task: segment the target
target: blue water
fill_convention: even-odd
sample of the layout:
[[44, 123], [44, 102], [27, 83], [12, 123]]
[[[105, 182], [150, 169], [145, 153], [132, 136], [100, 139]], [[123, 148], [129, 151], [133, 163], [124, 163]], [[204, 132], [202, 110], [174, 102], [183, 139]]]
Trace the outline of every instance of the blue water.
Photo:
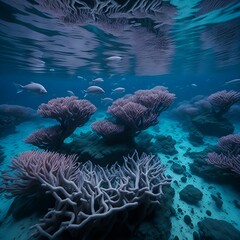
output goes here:
[[[172, 206], [177, 212], [174, 217], [168, 217], [172, 223], [169, 237], [161, 238], [173, 240], [178, 235], [180, 240], [193, 239], [192, 233], [199, 230], [197, 223], [210, 215], [204, 213], [209, 209], [212, 213], [211, 218], [229, 221], [236, 229], [240, 230], [239, 219], [239, 207], [235, 207], [232, 201], [237, 200], [239, 205], [239, 185], [237, 191], [232, 185], [225, 182], [212, 182], [194, 174], [189, 167], [193, 160], [184, 154], [190, 152], [199, 152], [211, 145], [216, 145], [220, 137], [215, 136], [204, 136], [204, 142], [196, 146], [192, 145], [187, 134], [193, 130], [174, 115], [177, 107], [200, 95], [204, 98], [218, 91], [227, 90], [240, 91], [240, 81], [227, 82], [240, 78], [240, 0], [171, 0], [167, 1], [147, 0], [111, 0], [107, 1], [93, 0], [70, 1], [60, 0], [0, 0], [0, 104], [18, 105], [38, 109], [39, 105], [55, 98], [69, 96], [68, 90], [72, 91], [79, 99], [87, 99], [97, 107], [97, 111], [82, 128], [77, 128], [73, 135], [68, 138], [66, 142], [72, 142], [76, 136], [86, 136], [86, 144], [79, 146], [79, 152], [89, 151], [89, 144], [104, 154], [115, 147], [101, 145], [101, 138], [92, 142], [84, 133], [91, 132], [91, 122], [108, 118], [107, 111], [108, 105], [103, 104], [102, 98], [110, 97], [114, 100], [142, 89], [151, 89], [156, 86], [166, 86], [169, 92], [176, 95], [174, 102], [159, 118], [160, 123], [147, 129], [135, 138], [137, 144], [143, 144], [146, 151], [158, 154], [167, 168], [167, 172], [173, 179], [172, 184], [175, 194]], [[13, 157], [21, 152], [37, 148], [24, 143], [24, 139], [34, 131], [44, 127], [53, 126], [56, 122], [40, 118], [35, 121], [27, 121], [16, 126], [15, 132], [0, 138], [0, 143], [6, 156], [0, 167], [5, 170]], [[2, 195], [0, 201], [2, 215], [0, 219], [0, 239], [25, 239], [29, 232], [20, 228], [22, 223], [27, 228], [38, 222], [37, 218], [25, 217], [20, 224], [6, 214], [11, 203]], [[191, 207], [179, 199], [179, 193], [189, 182], [204, 191], [204, 198], [199, 206], [194, 206], [195, 216], [192, 212]], [[158, 220], [158, 216], [151, 221], [151, 217], [139, 227], [132, 239], [159, 239], [161, 230], [151, 228], [151, 235], [146, 235], [147, 224], [153, 227], [153, 222]], [[178, 153], [172, 156], [161, 152], [156, 144], [160, 135], [169, 136], [176, 140], [176, 148]], [[47, 89], [47, 94], [34, 94], [28, 91], [18, 93], [13, 83], [25, 85], [32, 81], [41, 84]], [[240, 128], [239, 121], [240, 117], [239, 103], [237, 101], [227, 117], [234, 126], [233, 134], [238, 134]], [[95, 78], [103, 78], [104, 82], [96, 84], [105, 90], [105, 94], [85, 96], [85, 91]], [[221, 193], [224, 202], [222, 211], [217, 210], [208, 191], [212, 194]], [[180, 176], [171, 170], [173, 161], [185, 166], [186, 172]], [[186, 225], [183, 221], [184, 214], [192, 217], [193, 226]], [[125, 88], [125, 92], [113, 94], [111, 90], [119, 87]], [[16, 235], [6, 236], [6, 229], [17, 231]], [[187, 177], [187, 183], [181, 182], [181, 176]], [[152, 136], [150, 142], [144, 143], [149, 136]], [[121, 59], [110, 60], [109, 57], [117, 57]], [[183, 214], [180, 213], [179, 208], [183, 209]], [[239, 182], [239, 174], [235, 176]], [[124, 150], [123, 155], [129, 152]]]

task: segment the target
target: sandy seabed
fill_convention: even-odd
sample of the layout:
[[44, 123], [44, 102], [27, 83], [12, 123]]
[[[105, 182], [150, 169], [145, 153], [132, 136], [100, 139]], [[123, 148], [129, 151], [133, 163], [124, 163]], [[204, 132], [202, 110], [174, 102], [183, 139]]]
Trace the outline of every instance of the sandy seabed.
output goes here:
[[[178, 184], [172, 183], [171, 185], [175, 191], [173, 206], [177, 213], [174, 217], [171, 218], [172, 223], [172, 227], [170, 240], [177, 236], [178, 236], [180, 240], [189, 240], [193, 239], [192, 235], [194, 231], [198, 231], [197, 223], [206, 217], [209, 217], [206, 212], [208, 209], [211, 213], [211, 218], [227, 221], [232, 224], [235, 228], [240, 229], [240, 223], [239, 219], [240, 209], [237, 209], [232, 200], [240, 199], [240, 193], [228, 185], [222, 185], [208, 182], [201, 178], [192, 174], [189, 168], [189, 164], [193, 161], [191, 158], [184, 156], [185, 152], [191, 147], [191, 151], [201, 151], [209, 144], [215, 145], [219, 138], [209, 137], [205, 137], [204, 140], [205, 141], [204, 145], [197, 147], [192, 146], [187, 139], [188, 133], [183, 131], [179, 122], [165, 118], [161, 118], [159, 127], [152, 127], [145, 131], [154, 136], [159, 135], [172, 136], [177, 142], [175, 146], [178, 152], [177, 154], [170, 157], [160, 153], [159, 154], [163, 164], [167, 166], [166, 174], [168, 174], [179, 183]], [[10, 216], [6, 217], [7, 212], [13, 200], [6, 199], [3, 194], [0, 197], [0, 239], [7, 240], [27, 240], [31, 234], [30, 227], [38, 222], [39, 219], [34, 215], [30, 217], [17, 221]], [[27, 122], [17, 126], [17, 132], [1, 139], [0, 140], [0, 145], [2, 145], [6, 158], [0, 166], [1, 170], [6, 169], [13, 157], [22, 152], [29, 150], [36, 149], [35, 147], [24, 143], [24, 139], [31, 133], [37, 129], [48, 126], [49, 122], [37, 121], [32, 122]], [[203, 199], [196, 205], [190, 205], [179, 199], [179, 193], [187, 184], [192, 184], [203, 192]], [[187, 178], [187, 182], [183, 183], [180, 178], [184, 175], [174, 173], [171, 169], [171, 165], [169, 159], [186, 167], [186, 173], [192, 176]], [[218, 209], [211, 197], [211, 193], [215, 195], [220, 192], [223, 203], [222, 209]], [[183, 221], [184, 215], [189, 215], [192, 220], [193, 228], [191, 228]], [[90, 130], [90, 123], [85, 126], [76, 130], [76, 134], [82, 131], [85, 132]], [[178, 208], [182, 208], [182, 215], [177, 212]], [[239, 129], [236, 126], [235, 133], [239, 133]]]

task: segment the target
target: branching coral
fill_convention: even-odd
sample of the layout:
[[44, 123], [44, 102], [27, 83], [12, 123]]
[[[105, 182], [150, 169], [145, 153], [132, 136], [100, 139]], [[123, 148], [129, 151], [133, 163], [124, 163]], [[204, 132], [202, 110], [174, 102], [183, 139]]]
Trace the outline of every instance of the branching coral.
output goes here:
[[211, 103], [217, 115], [221, 116], [222, 115], [226, 113], [232, 105], [240, 101], [240, 93], [232, 90], [230, 91], [223, 90], [212, 94], [208, 97], [209, 102]]
[[78, 100], [78, 98], [74, 96], [70, 97], [60, 98], [51, 99], [47, 104], [41, 104], [38, 109], [38, 113], [45, 118], [52, 118], [57, 120], [61, 124], [46, 128], [34, 132], [24, 141], [44, 149], [56, 150], [60, 147], [63, 142], [65, 138], [69, 137], [75, 130], [76, 128], [81, 126], [85, 124], [89, 119], [92, 114], [96, 111], [96, 107], [87, 100]]
[[230, 170], [240, 175], [240, 153], [239, 149], [240, 145], [240, 134], [230, 134], [219, 139], [218, 146], [221, 150], [223, 152], [219, 154], [215, 152], [212, 152], [208, 154], [208, 158], [206, 160], [207, 162], [216, 166], [217, 167]]
[[[114, 101], [112, 105], [108, 108], [108, 112], [115, 118], [115, 122], [105, 121], [103, 126], [96, 121], [92, 126], [93, 130], [97, 132], [100, 135], [106, 140], [114, 140], [118, 139], [125, 137], [132, 138], [143, 130], [158, 123], [158, 119], [157, 119], [161, 112], [165, 110], [171, 105], [175, 98], [175, 94], [170, 93], [167, 89], [161, 86], [159, 86], [149, 90], [139, 90], [134, 93], [134, 95], [128, 98], [121, 98]], [[119, 130], [122, 125], [122, 132], [114, 131], [114, 135], [110, 130], [113, 126], [118, 127]]]
[[[90, 161], [79, 166], [75, 161], [75, 156], [66, 156], [48, 152], [27, 152], [12, 160], [11, 173], [6, 173], [1, 176], [3, 180], [2, 190], [13, 196], [24, 194], [25, 190], [33, 188], [33, 182], [37, 183], [43, 187], [47, 193], [51, 194], [55, 200], [55, 206], [51, 209], [46, 214], [35, 227], [36, 231], [35, 236], [40, 235], [52, 239], [57, 239], [64, 234], [68, 234], [72, 237], [78, 239], [104, 239], [117, 227], [118, 229], [134, 227], [152, 211], [154, 205], [159, 203], [163, 193], [162, 186], [170, 184], [170, 180], [164, 176], [165, 169], [158, 158], [153, 155], [148, 155], [144, 153], [140, 156], [135, 150], [134, 155], [125, 157], [123, 167], [116, 164], [110, 167], [103, 168], [97, 165], [93, 165]], [[138, 209], [138, 218], [132, 221], [131, 214]]]

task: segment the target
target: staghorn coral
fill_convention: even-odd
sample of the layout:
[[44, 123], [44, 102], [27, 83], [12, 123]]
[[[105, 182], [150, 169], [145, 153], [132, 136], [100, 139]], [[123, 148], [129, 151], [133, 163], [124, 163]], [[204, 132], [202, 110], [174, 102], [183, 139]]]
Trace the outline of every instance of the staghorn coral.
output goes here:
[[61, 185], [61, 177], [71, 180], [75, 175], [78, 165], [74, 160], [77, 156], [73, 155], [68, 156], [61, 154], [50, 152], [27, 151], [22, 153], [16, 157], [12, 159], [11, 164], [8, 171], [7, 170], [1, 173], [2, 185], [0, 189], [5, 192], [5, 196], [8, 198], [27, 194], [30, 190], [34, 189], [38, 189], [40, 185], [46, 182], [57, 180], [56, 184]]
[[[155, 204], [160, 204], [160, 199], [163, 193], [162, 189], [164, 185], [169, 185], [171, 180], [166, 178], [164, 174], [165, 169], [158, 158], [153, 155], [148, 155], [143, 153], [140, 157], [136, 151], [132, 156], [124, 157], [124, 164], [121, 166], [115, 163], [113, 166], [104, 168], [93, 164], [89, 161], [83, 164], [76, 163], [75, 156], [66, 156], [48, 152], [40, 152], [33, 151], [24, 153], [13, 159], [10, 173], [3, 173], [0, 177], [4, 180], [1, 189], [11, 196], [13, 196], [25, 194], [26, 190], [34, 187], [33, 182], [41, 186], [46, 192], [54, 197], [55, 201], [55, 206], [49, 210], [35, 227], [35, 236], [43, 236], [49, 239], [58, 239], [63, 235], [69, 238], [86, 240], [95, 239], [105, 239], [111, 234], [117, 234], [113, 231], [133, 231], [136, 226], [152, 211]], [[138, 214], [137, 218], [131, 218], [131, 214]]]

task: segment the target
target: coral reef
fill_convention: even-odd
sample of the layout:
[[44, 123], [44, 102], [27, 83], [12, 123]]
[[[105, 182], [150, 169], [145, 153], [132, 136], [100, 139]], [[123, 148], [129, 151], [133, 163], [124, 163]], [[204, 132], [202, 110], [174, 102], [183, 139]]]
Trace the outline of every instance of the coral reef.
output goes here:
[[61, 98], [56, 98], [51, 100], [46, 104], [41, 104], [38, 109], [38, 112], [42, 117], [55, 119], [61, 124], [50, 127], [38, 130], [33, 133], [25, 139], [25, 142], [36, 146], [43, 149], [53, 150], [57, 150], [61, 146], [64, 141], [64, 139], [68, 137], [74, 132], [76, 128], [81, 126], [85, 124], [89, 119], [92, 114], [96, 111], [96, 107], [87, 100], [78, 100], [78, 98], [74, 96], [69, 97]]
[[63, 236], [67, 239], [97, 239], [108, 239], [109, 236], [123, 233], [128, 234], [132, 232], [146, 216], [150, 214], [156, 205], [158, 205], [163, 194], [163, 186], [170, 184], [171, 179], [165, 177], [164, 174], [165, 169], [161, 164], [159, 159], [153, 155], [148, 155], [144, 153], [141, 156], [135, 151], [133, 155], [124, 157], [124, 164], [121, 166], [117, 164], [104, 168], [93, 164], [89, 161], [83, 164], [77, 163], [75, 155], [63, 155], [51, 152], [44, 152], [30, 151], [21, 154], [12, 160], [9, 172], [2, 173], [1, 177], [3, 181], [1, 189], [8, 197], [19, 196], [23, 196], [30, 192], [34, 189], [36, 191], [39, 187], [55, 199], [54, 207], [50, 209], [35, 227], [35, 236], [43, 236], [49, 239], [58, 239]]
[[[228, 91], [224, 90], [223, 91], [219, 91], [212, 94], [206, 98], [202, 96], [196, 97], [189, 102], [185, 102], [181, 104], [174, 110], [174, 115], [179, 119], [180, 119], [185, 129], [190, 132], [189, 138], [194, 140], [195, 137], [196, 136], [201, 134], [206, 135], [220, 137], [230, 134], [234, 133], [234, 127], [232, 123], [224, 116], [230, 109], [234, 104], [240, 101], [240, 93], [232, 90]], [[194, 135], [190, 133], [195, 131]], [[201, 141], [200, 137], [197, 141]], [[197, 143], [193, 140], [193, 144]], [[197, 130], [199, 133], [198, 135]]]
[[217, 167], [232, 171], [240, 176], [240, 134], [232, 134], [223, 137], [219, 139], [218, 146], [222, 152], [220, 153], [212, 152], [208, 154], [208, 156], [206, 160], [208, 163], [212, 164]]
[[0, 137], [2, 137], [10, 134], [15, 132], [15, 127], [23, 122], [32, 120], [37, 118], [38, 116], [35, 110], [31, 108], [18, 105], [1, 104], [0, 107]]
[[120, 98], [113, 102], [113, 103], [108, 109], [108, 113], [114, 117], [114, 120], [107, 120], [94, 122], [92, 125], [93, 130], [103, 137], [104, 140], [110, 142], [117, 142], [128, 141], [132, 139], [144, 130], [158, 123], [158, 116], [170, 106], [175, 98], [174, 94], [168, 92], [166, 88], [161, 86], [157, 86], [152, 89], [148, 90], [140, 90], [136, 91], [133, 95], [126, 98]]

